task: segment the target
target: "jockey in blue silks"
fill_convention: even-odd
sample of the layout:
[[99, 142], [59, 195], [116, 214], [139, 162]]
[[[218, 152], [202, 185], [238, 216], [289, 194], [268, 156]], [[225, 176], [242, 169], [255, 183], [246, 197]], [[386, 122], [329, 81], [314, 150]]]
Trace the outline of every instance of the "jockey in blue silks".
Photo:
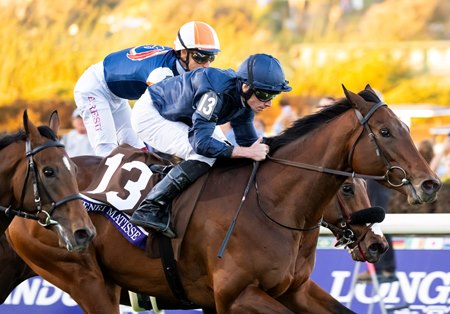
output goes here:
[[[237, 72], [230, 69], [204, 68], [195, 70], [176, 77], [170, 78], [150, 86], [132, 109], [132, 124], [141, 139], [159, 151], [182, 158], [184, 161], [172, 168], [163, 180], [156, 184], [129, 220], [135, 225], [154, 229], [169, 237], [176, 237], [170, 227], [170, 221], [166, 205], [182, 191], [210, 168], [217, 158], [249, 158], [257, 161], [265, 159], [270, 147], [262, 143], [262, 138], [258, 137], [253, 124], [254, 114], [262, 111], [272, 105], [272, 99], [282, 92], [286, 92], [292, 89], [286, 80], [281, 64], [275, 57], [265, 54], [255, 54], [247, 58], [240, 66]], [[232, 125], [238, 146], [227, 145], [225, 137], [218, 126], [228, 122]]]

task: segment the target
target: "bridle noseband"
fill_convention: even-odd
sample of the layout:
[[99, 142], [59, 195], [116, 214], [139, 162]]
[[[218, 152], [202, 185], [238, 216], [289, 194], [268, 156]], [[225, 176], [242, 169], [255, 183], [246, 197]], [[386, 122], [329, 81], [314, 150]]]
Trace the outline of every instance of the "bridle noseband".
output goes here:
[[[33, 157], [34, 155], [47, 148], [54, 147], [64, 147], [64, 145], [58, 141], [49, 141], [33, 149], [28, 135], [25, 142], [26, 150], [26, 157], [28, 162], [27, 171], [22, 189], [21, 196], [18, 208], [13, 208], [12, 205], [6, 207], [0, 206], [0, 211], [4, 212], [6, 216], [18, 216], [23, 218], [37, 220], [40, 225], [46, 228], [48, 228], [53, 225], [58, 225], [57, 221], [52, 219], [51, 216], [56, 208], [70, 201], [78, 199], [82, 199], [81, 195], [78, 193], [70, 195], [56, 202], [52, 198], [44, 184], [39, 185], [40, 180], [38, 175]], [[34, 197], [34, 201], [36, 208], [35, 214], [23, 209], [23, 204], [26, 192], [28, 179], [31, 173]], [[40, 186], [51, 201], [51, 207], [49, 211], [44, 210], [42, 207], [40, 191]], [[44, 219], [41, 219], [40, 214], [44, 215]]]

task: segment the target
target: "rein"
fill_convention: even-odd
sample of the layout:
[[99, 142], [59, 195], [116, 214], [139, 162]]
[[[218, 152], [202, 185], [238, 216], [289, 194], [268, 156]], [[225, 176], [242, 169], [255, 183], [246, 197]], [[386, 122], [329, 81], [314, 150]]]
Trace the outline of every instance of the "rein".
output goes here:
[[260, 201], [258, 186], [256, 180], [254, 180], [254, 184], [256, 192], [256, 195], [258, 207], [263, 213], [267, 218], [279, 226], [284, 228], [287, 229], [295, 231], [311, 231], [316, 229], [320, 227], [322, 223], [322, 219], [315, 225], [311, 227], [305, 228], [292, 227], [279, 222], [274, 219], [268, 215], [266, 211], [262, 208]]
[[382, 176], [366, 175], [353, 172], [349, 172], [333, 169], [327, 168], [320, 166], [297, 162], [277, 158], [267, 155], [268, 160], [281, 164], [297, 168], [299, 168], [318, 172], [325, 173], [335, 175], [345, 176], [354, 178], [358, 178], [378, 180], [386, 180], [386, 174]]
[[[349, 162], [350, 166], [354, 151], [358, 142], [365, 130], [367, 131], [369, 138], [375, 149], [376, 154], [380, 157], [387, 168], [386, 173], [382, 176], [367, 175], [327, 168], [325, 167], [298, 162], [277, 158], [267, 155], [267, 159], [273, 162], [293, 167], [335, 175], [345, 176], [354, 178], [358, 178], [378, 180], [386, 180], [391, 186], [398, 187], [410, 183], [406, 176], [406, 171], [402, 168], [398, 166], [391, 166], [390, 164], [382, 152], [368, 123], [370, 118], [376, 110], [383, 106], [387, 106], [384, 102], [380, 101], [375, 106], [371, 107], [366, 116], [363, 116], [359, 110], [355, 108], [355, 113], [360, 123], [363, 127], [355, 142], [352, 146], [349, 156]], [[291, 227], [278, 222], [269, 216], [261, 207], [257, 185], [255, 178], [257, 170], [259, 166], [259, 162], [254, 162], [253, 170], [247, 183], [242, 199], [231, 224], [227, 232], [220, 248], [217, 256], [221, 258], [228, 243], [235, 226], [238, 215], [243, 205], [251, 183], [254, 182], [255, 186], [258, 206], [267, 218], [278, 225], [289, 230], [302, 231], [310, 231], [319, 228], [323, 223], [322, 219], [318, 224], [308, 228], [302, 229], [304, 228]], [[389, 173], [397, 169], [397, 170], [403, 171], [404, 177], [400, 184], [395, 184], [390, 181]]]
[[[82, 199], [81, 195], [78, 193], [70, 195], [56, 202], [52, 198], [50, 194], [43, 184], [39, 185], [40, 180], [38, 175], [33, 157], [34, 155], [47, 148], [54, 147], [64, 147], [64, 145], [58, 141], [49, 141], [33, 149], [29, 138], [27, 136], [26, 141], [26, 156], [28, 163], [27, 170], [21, 194], [20, 203], [19, 208], [13, 208], [11, 204], [8, 207], [0, 206], [0, 211], [5, 213], [5, 215], [9, 217], [14, 216], [18, 216], [27, 219], [37, 220], [40, 225], [46, 228], [59, 223], [55, 220], [51, 219], [51, 216], [56, 208], [70, 201], [78, 199]], [[28, 179], [31, 172], [31, 176], [34, 196], [34, 201], [36, 208], [36, 212], [33, 213], [23, 210], [23, 204], [26, 192]], [[44, 210], [42, 206], [40, 193], [39, 192], [39, 186], [43, 189], [47, 196], [51, 201], [51, 207], [49, 211]], [[44, 215], [42, 222], [41, 220], [40, 214]]]
[[[353, 153], [357, 144], [365, 129], [366, 130], [378, 156], [383, 160], [388, 169], [383, 176], [378, 176], [361, 174], [333, 169], [320, 166], [276, 158], [269, 155], [266, 156], [270, 161], [288, 166], [335, 175], [366, 179], [381, 180], [385, 180], [393, 186], [400, 186], [409, 182], [406, 178], [406, 172], [401, 167], [395, 166], [391, 166], [390, 164], [381, 152], [379, 145], [377, 143], [368, 123], [368, 121], [375, 111], [382, 106], [386, 106], [385, 102], [379, 102], [369, 110], [369, 111], [364, 118], [359, 110], [355, 109], [356, 116], [363, 127], [355, 142], [352, 146], [349, 156], [350, 165], [352, 159]], [[288, 226], [277, 221], [268, 215], [266, 211], [261, 206], [258, 188], [256, 180], [255, 181], [256, 197], [259, 208], [268, 219], [280, 226], [287, 229], [297, 231], [310, 231], [318, 228], [325, 223], [328, 227], [330, 225], [322, 220], [312, 227], [302, 228]], [[389, 173], [395, 169], [401, 169], [405, 175], [400, 185], [394, 185], [389, 179]], [[354, 242], [354, 235], [352, 230], [346, 227], [342, 233], [342, 239], [348, 241], [342, 245], [348, 245]], [[364, 235], [368, 232], [368, 228]], [[364, 238], [362, 237], [358, 243]], [[342, 206], [340, 208], [342, 212]]]
[[260, 163], [259, 161], [254, 161], [253, 164], [253, 168], [246, 186], [244, 192], [244, 193], [239, 206], [228, 229], [221, 246], [217, 255], [221, 259], [225, 250], [230, 238], [233, 231], [239, 214], [246, 199], [246, 197], [249, 191], [251, 184], [255, 179], [256, 173], [259, 167]]

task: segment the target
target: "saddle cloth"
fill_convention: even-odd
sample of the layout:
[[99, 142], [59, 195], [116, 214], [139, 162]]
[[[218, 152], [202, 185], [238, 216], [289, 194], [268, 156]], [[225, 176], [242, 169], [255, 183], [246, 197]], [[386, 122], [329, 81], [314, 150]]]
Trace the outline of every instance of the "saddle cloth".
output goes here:
[[[153, 237], [146, 238], [147, 234], [144, 230], [133, 225], [128, 221], [130, 215], [136, 209], [153, 187], [163, 176], [159, 173], [153, 173], [149, 166], [155, 164], [169, 166], [170, 162], [150, 152], [143, 151], [124, 144], [115, 149], [111, 154], [102, 160], [92, 181], [86, 191], [80, 192], [83, 196], [85, 205], [89, 212], [103, 213], [131, 243], [141, 248], [145, 247], [145, 242]], [[177, 237], [172, 240], [175, 260], [178, 259], [183, 238], [196, 203], [208, 176], [204, 175], [188, 188], [178, 197], [174, 201], [171, 211], [171, 218]], [[157, 252], [148, 252], [152, 256], [158, 256]], [[157, 245], [147, 244], [151, 248], [157, 248]]]

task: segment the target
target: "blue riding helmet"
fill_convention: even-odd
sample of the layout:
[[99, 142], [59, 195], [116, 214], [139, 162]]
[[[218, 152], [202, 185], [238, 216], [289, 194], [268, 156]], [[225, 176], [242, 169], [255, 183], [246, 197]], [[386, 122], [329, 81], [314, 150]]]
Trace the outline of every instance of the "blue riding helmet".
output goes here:
[[270, 55], [264, 54], [254, 54], [245, 59], [239, 67], [236, 74], [243, 79], [250, 87], [252, 89], [258, 89], [275, 92], [287, 92], [293, 89], [288, 85], [289, 83], [285, 78], [284, 72], [280, 63], [279, 60]]

